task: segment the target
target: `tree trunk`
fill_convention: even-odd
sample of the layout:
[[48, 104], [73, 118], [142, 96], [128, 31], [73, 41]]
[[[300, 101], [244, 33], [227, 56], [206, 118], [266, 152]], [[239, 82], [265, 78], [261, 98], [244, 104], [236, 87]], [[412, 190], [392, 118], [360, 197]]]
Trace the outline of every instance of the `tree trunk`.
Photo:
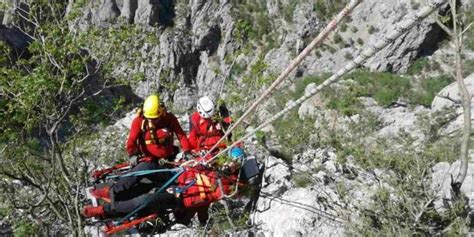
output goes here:
[[461, 147], [459, 161], [460, 159], [460, 170], [453, 183], [453, 190], [458, 193], [466, 177], [468, 168], [468, 152], [470, 139], [471, 129], [471, 101], [472, 97], [469, 92], [465, 83], [462, 73], [462, 34], [459, 33], [462, 32], [462, 29], [458, 29], [458, 25], [459, 21], [457, 14], [456, 1], [453, 1], [451, 5], [451, 9], [454, 21], [453, 26], [453, 34], [455, 42], [456, 52], [455, 60], [456, 66], [456, 81], [458, 85], [462, 101], [463, 115], [464, 122], [463, 123], [463, 132], [461, 140]]

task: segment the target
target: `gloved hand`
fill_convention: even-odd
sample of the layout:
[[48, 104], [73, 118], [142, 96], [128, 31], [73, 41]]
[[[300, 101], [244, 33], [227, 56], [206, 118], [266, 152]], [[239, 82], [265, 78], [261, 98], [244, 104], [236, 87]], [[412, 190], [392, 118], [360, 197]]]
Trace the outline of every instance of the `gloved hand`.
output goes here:
[[198, 152], [198, 156], [203, 157], [209, 152], [206, 150], [201, 150]]
[[129, 164], [132, 168], [133, 167], [137, 165], [139, 161], [139, 157], [137, 155], [133, 155], [129, 157]]
[[189, 151], [184, 151], [183, 154], [183, 159], [187, 161], [193, 159], [194, 159], [194, 158], [193, 154]]
[[161, 166], [163, 166], [167, 164], [168, 163], [166, 159], [158, 159], [158, 164]]

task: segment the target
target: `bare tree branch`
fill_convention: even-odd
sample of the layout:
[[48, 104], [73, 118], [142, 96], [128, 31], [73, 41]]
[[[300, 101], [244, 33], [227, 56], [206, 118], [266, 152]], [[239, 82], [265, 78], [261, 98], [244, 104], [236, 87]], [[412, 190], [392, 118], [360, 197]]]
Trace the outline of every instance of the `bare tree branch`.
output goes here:
[[461, 105], [462, 101], [463, 100], [455, 99], [448, 94], [447, 95], [443, 95], [439, 94], [439, 95], [436, 96], [438, 97], [449, 100], [450, 101], [458, 105]]
[[439, 17], [440, 16], [436, 17], [436, 22], [441, 28], [444, 31], [451, 37], [454, 35], [450, 28], [448, 27], [443, 23], [440, 21]]

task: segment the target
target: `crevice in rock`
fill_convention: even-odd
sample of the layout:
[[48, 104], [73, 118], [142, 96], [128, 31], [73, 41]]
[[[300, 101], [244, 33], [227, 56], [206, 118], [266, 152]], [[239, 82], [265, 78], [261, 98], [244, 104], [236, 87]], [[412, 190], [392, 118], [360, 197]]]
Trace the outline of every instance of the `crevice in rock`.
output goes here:
[[4, 41], [12, 50], [10, 56], [13, 62], [20, 58], [29, 58], [30, 56], [28, 51], [28, 47], [33, 40], [28, 36], [19, 30], [15, 28], [9, 28], [1, 24], [0, 25], [0, 41]]
[[164, 26], [166, 27], [171, 26], [174, 24], [173, 20], [176, 15], [175, 10], [175, 1], [173, 0], [151, 0], [150, 3], [152, 6], [152, 10], [151, 12], [149, 24], [152, 26], [159, 25]]
[[441, 28], [438, 24], [434, 23], [433, 22], [430, 26], [433, 30], [429, 31], [425, 38], [425, 39], [420, 46], [416, 56], [416, 58], [429, 56], [433, 54], [434, 52], [438, 50], [440, 45], [448, 36]]
[[201, 63], [201, 61], [199, 57], [200, 56], [200, 52], [199, 51], [195, 51], [190, 53], [184, 54], [179, 58], [175, 72], [178, 74], [182, 74], [184, 83], [189, 86], [190, 85], [194, 84], [197, 74], [199, 66]]
[[121, 10], [121, 16], [125, 18], [129, 24], [134, 24], [134, 20], [138, 6], [138, 0], [125, 0], [123, 3]]
[[217, 25], [210, 28], [208, 34], [204, 36], [200, 43], [199, 48], [200, 52], [201, 51], [207, 50], [209, 55], [210, 56], [214, 54], [217, 50], [219, 46], [219, 44], [221, 40], [221, 31], [220, 27]]

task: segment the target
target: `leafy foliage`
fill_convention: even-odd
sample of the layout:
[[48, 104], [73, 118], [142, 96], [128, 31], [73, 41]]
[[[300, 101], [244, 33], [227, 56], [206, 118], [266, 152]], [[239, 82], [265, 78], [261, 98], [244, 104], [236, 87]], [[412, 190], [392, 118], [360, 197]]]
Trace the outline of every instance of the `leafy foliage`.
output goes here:
[[262, 40], [263, 36], [271, 32], [271, 22], [266, 12], [266, 2], [262, 0], [252, 1], [247, 0], [243, 1], [233, 1], [233, 5], [235, 8], [232, 13], [236, 19], [236, 24], [234, 32], [234, 36], [239, 43], [243, 43], [248, 40]]
[[395, 75], [395, 74], [386, 73], [382, 73], [362, 71], [357, 71], [346, 76], [346, 78], [351, 78], [358, 83], [352, 88], [349, 90], [354, 92], [358, 96], [369, 96], [374, 98], [380, 104], [385, 106], [395, 102], [398, 98], [402, 96], [406, 96], [410, 88], [410, 82], [408, 78]]
[[408, 96], [410, 101], [416, 104], [419, 104], [430, 108], [432, 102], [434, 98], [443, 88], [452, 83], [452, 79], [445, 75], [441, 76], [428, 78], [422, 78], [419, 84], [417, 89]]
[[322, 17], [323, 19], [328, 20], [330, 19], [343, 8], [348, 1], [344, 0], [333, 0], [335, 1], [327, 0], [317, 0], [314, 5], [314, 10], [318, 16]]
[[427, 58], [423, 57], [418, 59], [413, 63], [411, 64], [407, 71], [408, 74], [411, 75], [416, 75], [422, 72], [422, 70], [428, 66], [429, 65], [429, 61]]
[[310, 172], [300, 172], [292, 175], [292, 179], [296, 186], [299, 187], [303, 188], [307, 187], [313, 183], [313, 179]]
[[[91, 26], [75, 38], [79, 38], [80, 47], [88, 49], [95, 57], [101, 61], [106, 62], [102, 67], [102, 73], [107, 76], [111, 76], [125, 83], [131, 78], [136, 82], [143, 81], [146, 77], [145, 72], [146, 68], [136, 74], [131, 74], [127, 68], [133, 68], [137, 65], [143, 65], [149, 68], [151, 64], [151, 59], [138, 50], [145, 45], [154, 45], [159, 44], [159, 38], [157, 30], [153, 29], [146, 30], [137, 25], [119, 24], [104, 28], [95, 26]], [[116, 70], [121, 67], [125, 67], [125, 71], [116, 74]]]
[[276, 138], [277, 136], [279, 142], [283, 147], [283, 158], [287, 159], [287, 162], [291, 163], [292, 156], [305, 150], [309, 146], [313, 145], [310, 139], [311, 135], [315, 133], [312, 128], [314, 127], [314, 120], [309, 118], [301, 119], [298, 115], [297, 111], [291, 111], [283, 118], [275, 121], [273, 125], [278, 128], [275, 132]]
[[432, 203], [436, 194], [430, 187], [430, 167], [441, 161], [453, 162], [457, 157], [459, 149], [453, 145], [453, 141], [441, 140], [428, 146], [419, 152], [409, 145], [412, 141], [402, 135], [400, 139], [406, 139], [400, 144], [406, 144], [403, 150], [394, 150], [392, 142], [385, 141], [367, 149], [363, 150], [356, 155], [357, 162], [362, 165], [365, 169], [372, 170], [376, 168], [384, 170], [384, 175], [378, 178], [388, 185], [380, 187], [371, 198], [370, 204], [361, 210], [362, 215], [359, 221], [351, 225], [348, 229], [351, 233], [359, 235], [378, 235], [382, 234], [395, 235], [430, 235], [441, 232], [447, 227], [461, 220], [467, 216], [466, 207], [461, 199], [452, 203], [445, 213], [436, 211]]
[[[59, 224], [67, 226], [68, 232], [81, 235], [83, 222], [78, 209], [80, 204], [78, 193], [87, 179], [87, 164], [85, 160], [86, 153], [77, 151], [77, 139], [90, 133], [98, 126], [109, 122], [112, 114], [121, 109], [126, 99], [111, 96], [110, 88], [118, 88], [121, 84], [101, 72], [100, 62], [93, 58], [85, 48], [89, 39], [71, 32], [65, 17], [66, 1], [27, 1], [25, 9], [16, 11], [13, 23], [23, 31], [30, 35], [31, 42], [27, 48], [27, 53], [16, 55], [10, 51], [5, 44], [0, 45], [0, 101], [0, 146], [2, 150], [2, 162], [6, 163], [0, 168], [1, 188], [9, 191], [0, 194], [2, 200], [6, 200], [7, 207], [15, 213], [22, 213], [22, 218], [18, 221], [14, 231], [20, 235], [30, 235], [38, 230], [46, 235], [55, 234], [51, 227]], [[33, 225], [33, 220], [41, 219], [38, 225]], [[21, 182], [21, 186], [16, 185], [14, 181]]]
[[288, 1], [290, 2], [286, 5], [282, 6], [283, 15], [284, 19], [288, 22], [293, 22], [293, 16], [296, 9], [296, 7], [298, 3], [298, 1]]

